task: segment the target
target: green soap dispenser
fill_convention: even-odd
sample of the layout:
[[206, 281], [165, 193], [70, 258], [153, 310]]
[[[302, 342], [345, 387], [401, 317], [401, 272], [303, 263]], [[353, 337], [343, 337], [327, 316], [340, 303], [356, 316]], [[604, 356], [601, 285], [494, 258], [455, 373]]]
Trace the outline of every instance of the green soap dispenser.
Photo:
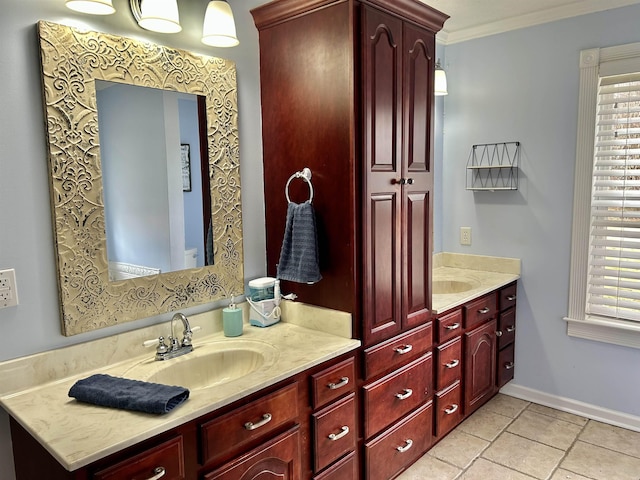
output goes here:
[[242, 335], [243, 331], [243, 317], [242, 310], [235, 305], [232, 298], [228, 307], [223, 309], [223, 329], [225, 337], [236, 337]]

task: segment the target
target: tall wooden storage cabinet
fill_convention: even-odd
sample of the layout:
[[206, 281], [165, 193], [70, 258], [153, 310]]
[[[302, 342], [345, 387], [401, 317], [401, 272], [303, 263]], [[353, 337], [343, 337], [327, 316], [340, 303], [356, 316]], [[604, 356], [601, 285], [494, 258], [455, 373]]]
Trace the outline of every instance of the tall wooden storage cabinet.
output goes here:
[[[432, 199], [433, 81], [435, 61], [435, 33], [440, 30], [447, 16], [415, 0], [276, 0], [252, 10], [259, 34], [268, 275], [275, 275], [283, 238], [287, 206], [284, 189], [290, 176], [306, 167], [311, 168], [323, 280], [313, 285], [283, 282], [282, 291], [297, 293], [300, 301], [354, 313], [355, 334], [369, 346], [431, 319], [430, 283], [432, 240]], [[289, 191], [292, 201], [301, 202], [308, 198], [307, 186], [301, 181], [291, 182]]]

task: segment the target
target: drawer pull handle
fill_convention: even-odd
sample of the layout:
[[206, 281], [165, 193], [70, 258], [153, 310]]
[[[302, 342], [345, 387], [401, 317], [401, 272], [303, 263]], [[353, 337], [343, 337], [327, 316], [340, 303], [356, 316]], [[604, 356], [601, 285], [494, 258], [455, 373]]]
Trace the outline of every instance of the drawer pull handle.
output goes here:
[[449, 408], [444, 409], [444, 412], [448, 415], [450, 415], [454, 413], [458, 410], [459, 406], [458, 404], [454, 404]]
[[347, 377], [342, 377], [338, 383], [331, 383], [327, 384], [327, 387], [332, 390], [335, 390], [347, 385], [349, 382], [349, 378]]
[[503, 332], [498, 330], [498, 331], [495, 332], [495, 333], [497, 337], [501, 337], [503, 334]]
[[507, 370], [513, 369], [514, 367], [514, 362], [507, 362], [509, 363], [505, 363], [504, 368]]
[[411, 344], [410, 344], [403, 346], [394, 348], [394, 351], [399, 354], [402, 355], [403, 355], [412, 351], [412, 347], [413, 348]]
[[506, 331], [509, 333], [511, 333], [515, 331], [516, 329], [515, 325], [514, 325], [507, 327]]
[[488, 313], [490, 312], [490, 308], [489, 307], [485, 307], [483, 308], [478, 310], [478, 313], [483, 315]]
[[404, 446], [400, 446], [396, 447], [396, 450], [401, 453], [403, 453], [407, 451], [412, 447], [413, 443], [414, 442], [410, 439], [407, 439]]
[[335, 441], [340, 439], [347, 435], [350, 431], [348, 426], [342, 426], [341, 428], [341, 432], [337, 434], [333, 433], [328, 435], [328, 437], [331, 441]]
[[506, 297], [506, 300], [511, 301], [515, 301], [517, 297], [516, 296], [515, 294], [511, 295], [510, 295]]
[[448, 363], [444, 364], [445, 367], [449, 369], [451, 369], [457, 367], [459, 364], [460, 363], [458, 359], [454, 359], [454, 360]]
[[156, 467], [154, 470], [154, 474], [153, 476], [148, 478], [147, 480], [156, 480], [162, 478], [166, 473], [166, 472], [165, 468], [160, 466], [161, 467]]
[[447, 325], [445, 328], [448, 330], [454, 330], [459, 328], [460, 326], [460, 324], [458, 323], [454, 323], [450, 325]]
[[270, 422], [272, 419], [272, 415], [269, 413], [265, 413], [260, 421], [254, 424], [253, 422], [246, 422], [243, 427], [247, 430], [254, 430], [263, 426]]
[[404, 389], [402, 393], [398, 393], [395, 395], [398, 399], [403, 400], [407, 399], [408, 398], [412, 395], [413, 392], [412, 389]]

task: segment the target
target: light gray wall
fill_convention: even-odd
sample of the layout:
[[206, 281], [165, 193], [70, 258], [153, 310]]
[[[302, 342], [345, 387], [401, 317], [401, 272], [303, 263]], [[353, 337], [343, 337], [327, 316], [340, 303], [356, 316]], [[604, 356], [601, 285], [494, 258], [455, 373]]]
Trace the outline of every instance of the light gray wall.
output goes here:
[[[568, 337], [563, 317], [567, 314], [570, 249], [579, 77], [579, 53], [581, 49], [609, 46], [640, 41], [640, 5], [584, 16], [447, 46], [445, 60], [450, 92], [445, 101], [443, 180], [443, 249], [448, 251], [522, 258], [522, 274], [518, 298], [515, 383], [544, 392], [640, 416], [640, 375], [637, 367], [640, 363], [640, 350]], [[473, 144], [520, 140], [522, 144], [520, 188], [517, 192], [470, 192], [465, 190], [465, 167]], [[460, 226], [472, 226], [472, 247], [463, 247], [458, 244]]]
[[[239, 122], [245, 261], [245, 276], [248, 280], [266, 274], [259, 90], [259, 69], [258, 36], [248, 9], [265, 2], [261, 0], [230, 0], [236, 19], [240, 46], [229, 49], [218, 49], [205, 46], [198, 40], [207, 0], [179, 1], [183, 32], [173, 35], [152, 34], [138, 28], [128, 10], [128, 0], [113, 0], [118, 13], [106, 18], [77, 14], [66, 8], [63, 0], [3, 0], [0, 18], [0, 70], [2, 77], [0, 84], [0, 234], [0, 269], [15, 268], [20, 306], [0, 310], [0, 327], [3, 331], [0, 361], [116, 333], [166, 320], [168, 316], [158, 317], [68, 338], [61, 335], [50, 207], [38, 54], [35, 23], [41, 19], [61, 23], [84, 22], [89, 28], [144, 39], [171, 46], [227, 58], [236, 62], [239, 88]], [[14, 479], [7, 414], [2, 411], [0, 415], [0, 479], [7, 480]]]

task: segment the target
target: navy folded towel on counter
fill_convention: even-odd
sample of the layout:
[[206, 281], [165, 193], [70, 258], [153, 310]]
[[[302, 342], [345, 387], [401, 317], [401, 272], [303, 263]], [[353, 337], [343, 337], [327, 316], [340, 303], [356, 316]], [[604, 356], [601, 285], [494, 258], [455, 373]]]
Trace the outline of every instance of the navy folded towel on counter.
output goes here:
[[313, 207], [309, 202], [298, 204], [291, 202], [288, 205], [285, 232], [276, 274], [279, 279], [302, 283], [315, 283], [322, 279], [319, 266], [319, 260], [315, 214]]
[[189, 396], [189, 390], [183, 387], [166, 385], [110, 376], [103, 374], [95, 374], [85, 379], [79, 380], [71, 388], [68, 395], [80, 401], [102, 406], [159, 414], [167, 413], [185, 401]]

